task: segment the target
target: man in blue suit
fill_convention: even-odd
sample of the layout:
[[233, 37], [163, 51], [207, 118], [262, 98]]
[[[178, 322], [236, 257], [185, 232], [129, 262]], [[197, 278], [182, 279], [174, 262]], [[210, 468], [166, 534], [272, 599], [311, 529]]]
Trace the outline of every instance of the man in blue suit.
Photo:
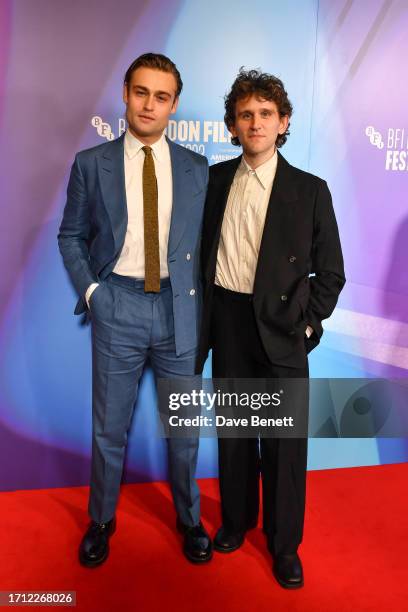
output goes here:
[[[109, 553], [109, 538], [116, 526], [115, 515], [128, 433], [140, 379], [145, 364], [149, 359], [157, 378], [183, 377], [193, 375], [197, 350], [202, 296], [199, 275], [199, 252], [202, 217], [208, 178], [207, 159], [170, 141], [163, 135], [170, 115], [175, 113], [182, 87], [181, 77], [174, 63], [164, 55], [148, 53], [136, 59], [126, 72], [123, 93], [128, 129], [120, 138], [78, 153], [72, 167], [67, 193], [67, 199], [58, 239], [65, 266], [80, 297], [75, 311], [76, 315], [88, 310], [92, 322], [93, 416], [92, 469], [89, 506], [91, 522], [81, 542], [79, 556], [82, 565], [93, 567], [105, 561]], [[177, 528], [184, 536], [184, 553], [191, 562], [206, 562], [212, 558], [212, 544], [200, 520], [200, 496], [195, 476], [199, 439], [168, 439], [170, 483], [177, 515]]]

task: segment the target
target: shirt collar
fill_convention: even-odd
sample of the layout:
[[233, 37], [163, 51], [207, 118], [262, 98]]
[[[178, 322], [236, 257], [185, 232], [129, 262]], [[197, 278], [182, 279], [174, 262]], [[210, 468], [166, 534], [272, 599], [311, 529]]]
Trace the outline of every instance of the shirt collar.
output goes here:
[[252, 169], [243, 156], [241, 162], [241, 171], [255, 175], [263, 188], [266, 189], [270, 186], [274, 179], [276, 172], [278, 157], [276, 148], [273, 156], [261, 165], [254, 170]]
[[[127, 129], [125, 134], [124, 145], [125, 153], [128, 159], [133, 159], [141, 150], [145, 145], [138, 139]], [[163, 158], [165, 150], [167, 143], [164, 133], [163, 133], [159, 140], [152, 144], [151, 147], [154, 158], [158, 161], [161, 161]]]

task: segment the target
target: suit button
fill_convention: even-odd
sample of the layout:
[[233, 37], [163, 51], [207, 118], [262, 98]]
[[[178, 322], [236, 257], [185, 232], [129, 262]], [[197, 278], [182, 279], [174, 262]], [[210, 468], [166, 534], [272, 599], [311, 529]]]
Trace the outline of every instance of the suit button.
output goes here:
[[296, 257], [292, 255], [292, 256], [289, 257], [289, 261], [290, 263], [294, 263], [296, 261]]
[[187, 253], [186, 258], [188, 261], [191, 259], [191, 254], [189, 253]]
[[281, 301], [287, 301], [287, 295], [282, 295], [281, 297]]
[[291, 336], [295, 335], [295, 331], [293, 330], [292, 330], [287, 334], [290, 336]]
[[195, 289], [191, 289], [190, 292], [190, 296], [194, 296], [195, 294]]

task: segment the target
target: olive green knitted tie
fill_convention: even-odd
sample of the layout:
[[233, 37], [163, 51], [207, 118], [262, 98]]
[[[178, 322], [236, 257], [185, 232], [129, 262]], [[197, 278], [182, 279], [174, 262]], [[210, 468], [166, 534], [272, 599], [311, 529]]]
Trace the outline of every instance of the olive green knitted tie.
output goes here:
[[144, 145], [143, 149], [145, 156], [143, 168], [143, 203], [144, 225], [145, 265], [145, 279], [144, 288], [145, 292], [160, 292], [160, 266], [159, 243], [158, 206], [158, 193], [154, 162], [152, 155], [152, 148]]

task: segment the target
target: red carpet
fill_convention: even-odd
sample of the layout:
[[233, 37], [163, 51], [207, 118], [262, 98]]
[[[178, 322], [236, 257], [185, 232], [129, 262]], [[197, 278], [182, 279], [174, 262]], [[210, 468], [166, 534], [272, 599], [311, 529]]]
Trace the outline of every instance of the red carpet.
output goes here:
[[[160, 483], [123, 486], [118, 515], [118, 530], [111, 540], [111, 554], [105, 565], [93, 570], [84, 569], [77, 562], [77, 547], [88, 520], [86, 514], [87, 488], [78, 488], [0, 493], [1, 529], [0, 590], [76, 590], [78, 610], [89, 612], [122, 611], [191, 610], [212, 612], [216, 610], [253, 611], [380, 611], [385, 609], [396, 612], [408, 609], [408, 566], [407, 559], [408, 527], [408, 464], [381, 466], [309, 472], [304, 542], [300, 550], [305, 572], [305, 587], [296, 591], [286, 591], [275, 582], [261, 529], [251, 531], [242, 549], [229, 555], [214, 554], [213, 561], [204, 566], [191, 565], [181, 554], [181, 541], [174, 529], [175, 517], [167, 485]], [[201, 480], [203, 520], [212, 535], [219, 523], [217, 480]]]

